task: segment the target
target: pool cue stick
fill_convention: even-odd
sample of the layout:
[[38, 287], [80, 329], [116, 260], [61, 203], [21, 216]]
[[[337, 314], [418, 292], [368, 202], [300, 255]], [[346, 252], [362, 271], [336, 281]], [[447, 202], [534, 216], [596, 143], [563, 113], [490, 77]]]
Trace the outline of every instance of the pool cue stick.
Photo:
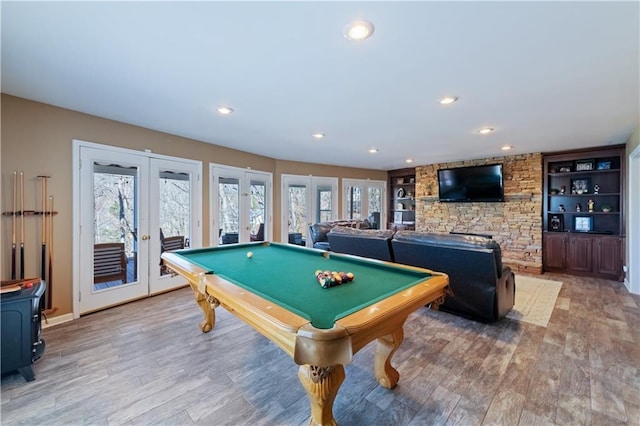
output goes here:
[[20, 190], [21, 198], [21, 229], [20, 252], [20, 278], [24, 280], [24, 219], [24, 174], [21, 170], [20, 175], [20, 180], [21, 192]]
[[42, 220], [41, 239], [42, 237], [41, 256], [41, 279], [46, 280], [46, 238], [47, 234], [46, 229], [46, 217], [47, 205], [46, 200], [47, 184], [47, 180], [48, 176], [38, 176], [42, 181]]
[[11, 266], [11, 279], [14, 280], [16, 279], [16, 212], [17, 204], [16, 206], [17, 194], [17, 171], [13, 171], [13, 198], [12, 221], [12, 243]]
[[52, 307], [53, 285], [53, 227], [54, 201], [53, 196], [49, 196], [49, 206], [50, 204], [49, 213], [49, 265], [48, 274], [49, 280], [47, 284], [47, 293], [46, 308], [51, 311]]

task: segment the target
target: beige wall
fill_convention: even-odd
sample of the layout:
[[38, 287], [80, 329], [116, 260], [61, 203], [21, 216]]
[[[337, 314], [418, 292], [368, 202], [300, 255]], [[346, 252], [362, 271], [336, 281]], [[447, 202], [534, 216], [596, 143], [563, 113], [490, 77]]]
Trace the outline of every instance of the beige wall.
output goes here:
[[[58, 307], [56, 315], [72, 313], [72, 140], [77, 139], [91, 142], [137, 150], [149, 149], [156, 153], [203, 161], [203, 244], [207, 245], [209, 241], [209, 185], [208, 166], [209, 162], [269, 172], [274, 174], [274, 239], [279, 240], [280, 224], [275, 218], [280, 217], [280, 173], [386, 180], [386, 171], [357, 169], [278, 160], [155, 131], [2, 94], [1, 103], [1, 169], [2, 182], [1, 211], [12, 211], [12, 175], [14, 170], [23, 171], [25, 178], [25, 210], [40, 210], [41, 183], [38, 175], [50, 175], [48, 193], [55, 198], [55, 210], [60, 213], [55, 217], [53, 306]], [[26, 217], [25, 235], [25, 276], [40, 276], [40, 251], [41, 245], [39, 216]], [[1, 247], [0, 278], [10, 279], [11, 218], [3, 216], [0, 243]]]

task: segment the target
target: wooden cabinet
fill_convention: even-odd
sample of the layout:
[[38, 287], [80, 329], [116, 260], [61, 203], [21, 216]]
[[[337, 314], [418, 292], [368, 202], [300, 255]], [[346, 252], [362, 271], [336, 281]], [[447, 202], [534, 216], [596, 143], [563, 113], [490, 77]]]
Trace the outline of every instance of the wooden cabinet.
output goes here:
[[589, 273], [593, 272], [593, 244], [594, 238], [589, 235], [572, 235], [569, 241], [567, 256], [567, 268], [570, 272]]
[[543, 254], [544, 268], [547, 270], [562, 270], [566, 269], [566, 259], [568, 236], [566, 233], [545, 233], [543, 244]]
[[605, 237], [607, 236], [596, 239], [595, 243], [594, 260], [594, 271], [601, 276], [606, 276], [612, 279], [622, 280], [624, 277], [622, 270], [623, 265], [624, 239], [620, 237]]
[[544, 182], [543, 215], [544, 236], [543, 241], [543, 266], [545, 270], [595, 276], [606, 278], [623, 279], [622, 264], [622, 246], [625, 229], [624, 206], [625, 173], [624, 166], [624, 144], [598, 149], [582, 150], [549, 154], [544, 154]]
[[388, 200], [389, 204], [389, 218], [388, 229], [397, 230], [415, 230], [415, 169], [411, 168], [403, 169], [389, 171], [389, 196]]

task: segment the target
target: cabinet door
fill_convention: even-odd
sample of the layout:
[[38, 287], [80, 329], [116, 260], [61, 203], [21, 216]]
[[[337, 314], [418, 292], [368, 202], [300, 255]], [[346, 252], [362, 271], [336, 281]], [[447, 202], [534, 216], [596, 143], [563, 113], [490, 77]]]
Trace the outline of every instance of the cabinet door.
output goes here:
[[544, 236], [543, 260], [545, 269], [566, 269], [567, 238], [567, 235], [560, 233], [555, 234], [551, 233], [546, 233]]
[[621, 275], [622, 251], [621, 239], [617, 237], [599, 237], [595, 242], [595, 272], [602, 275], [605, 275], [613, 279], [619, 279]]
[[568, 269], [578, 272], [592, 272], [593, 268], [593, 236], [579, 236], [573, 235], [570, 242], [568, 256]]

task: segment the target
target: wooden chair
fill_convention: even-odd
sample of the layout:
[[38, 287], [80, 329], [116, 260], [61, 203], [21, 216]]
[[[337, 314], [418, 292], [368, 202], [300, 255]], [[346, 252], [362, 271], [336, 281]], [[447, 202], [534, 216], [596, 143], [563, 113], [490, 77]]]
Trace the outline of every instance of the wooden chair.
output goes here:
[[166, 237], [161, 240], [161, 252], [176, 250], [185, 248], [185, 241], [184, 236], [172, 236], [170, 237]]
[[126, 258], [125, 254], [124, 243], [103, 243], [94, 245], [94, 284], [121, 280], [123, 284], [127, 282], [126, 271]]
[[[185, 240], [184, 236], [170, 236], [172, 237], [161, 238], [161, 252], [177, 250], [185, 248]], [[172, 273], [169, 269], [163, 265], [161, 259], [160, 263], [161, 267], [161, 275], [166, 275]]]

